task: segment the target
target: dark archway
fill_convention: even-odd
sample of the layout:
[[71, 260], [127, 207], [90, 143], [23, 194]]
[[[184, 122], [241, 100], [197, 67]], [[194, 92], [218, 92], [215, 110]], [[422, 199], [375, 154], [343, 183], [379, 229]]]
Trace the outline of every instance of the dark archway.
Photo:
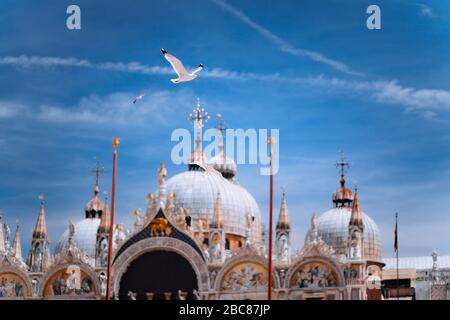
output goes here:
[[188, 293], [187, 299], [196, 299], [192, 292], [198, 289], [198, 283], [196, 274], [190, 263], [183, 257], [175, 252], [167, 251], [151, 251], [140, 256], [132, 262], [122, 277], [120, 281], [119, 299], [125, 300], [128, 299], [128, 292], [137, 293], [137, 299], [140, 300], [146, 299], [146, 293], [154, 293], [154, 300], [164, 299], [164, 293], [168, 292], [172, 292], [172, 299], [178, 299], [178, 290]]

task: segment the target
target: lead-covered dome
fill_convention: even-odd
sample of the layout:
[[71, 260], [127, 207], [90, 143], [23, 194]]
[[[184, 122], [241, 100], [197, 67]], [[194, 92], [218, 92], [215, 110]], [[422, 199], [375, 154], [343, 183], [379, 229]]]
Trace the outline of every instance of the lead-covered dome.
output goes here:
[[[325, 212], [317, 218], [317, 231], [319, 236], [330, 246], [334, 249], [337, 254], [346, 255], [348, 250], [349, 225], [351, 214], [351, 207], [336, 207]], [[364, 225], [363, 236], [364, 258], [368, 260], [378, 261], [382, 261], [380, 234], [379, 229], [374, 220], [365, 213], [361, 212], [362, 219]], [[310, 237], [311, 231], [308, 231], [306, 238]]]
[[255, 217], [251, 225], [250, 235], [253, 242], [259, 242], [261, 239], [261, 216], [259, 208], [253, 196], [243, 187], [233, 182], [226, 179], [220, 174], [214, 170], [209, 172], [197, 166], [190, 166], [190, 170], [179, 174], [167, 180], [166, 185], [167, 194], [174, 193], [176, 194], [175, 206], [178, 208], [182, 207], [187, 209], [194, 222], [200, 225], [203, 220], [203, 225], [208, 226], [213, 218], [214, 208], [218, 195], [220, 195], [223, 218], [223, 228], [226, 233], [243, 237], [247, 237], [248, 223], [248, 216]]

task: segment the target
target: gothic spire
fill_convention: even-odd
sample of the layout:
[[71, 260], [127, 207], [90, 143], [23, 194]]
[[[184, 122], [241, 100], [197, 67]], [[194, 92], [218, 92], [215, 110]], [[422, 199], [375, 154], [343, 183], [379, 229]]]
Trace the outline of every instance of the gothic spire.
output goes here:
[[23, 258], [22, 257], [21, 242], [19, 228], [19, 221], [17, 221], [17, 223], [14, 241], [12, 250], [14, 254], [14, 257], [19, 260], [22, 261]]
[[350, 221], [349, 223], [349, 227], [353, 227], [353, 226], [357, 227], [361, 229], [361, 231], [363, 230], [364, 226], [361, 213], [358, 195], [357, 194], [357, 188], [355, 188], [355, 192], [354, 197], [352, 209]]
[[214, 208], [213, 218], [211, 223], [210, 226], [212, 228], [218, 228], [216, 229], [222, 228], [223, 224], [223, 217], [222, 208], [220, 192], [219, 194], [218, 192]]
[[282, 200], [279, 215], [278, 222], [276, 228], [279, 229], [290, 229], [290, 225], [289, 220], [288, 210], [286, 198], [286, 193], [284, 189], [283, 187], [283, 189]]
[[105, 191], [105, 203], [103, 212], [101, 216], [101, 219], [100, 224], [98, 229], [98, 233], [105, 233], [109, 232], [110, 226], [110, 219], [108, 205], [108, 192]]
[[38, 238], [46, 238], [47, 236], [47, 229], [46, 224], [45, 211], [44, 204], [45, 204], [43, 195], [39, 195], [40, 204], [40, 208], [38, 217], [33, 233], [33, 238], [37, 239]]

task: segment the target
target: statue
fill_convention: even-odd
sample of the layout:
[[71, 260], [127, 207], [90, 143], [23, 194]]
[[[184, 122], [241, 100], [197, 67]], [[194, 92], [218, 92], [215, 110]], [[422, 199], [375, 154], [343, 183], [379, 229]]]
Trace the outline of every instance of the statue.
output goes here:
[[134, 210], [132, 215], [133, 215], [134, 219], [135, 217], [134, 228], [135, 230], [139, 229], [143, 224], [143, 220], [142, 218], [140, 209], [136, 209], [138, 210]]
[[108, 242], [106, 237], [104, 237], [100, 242], [100, 266], [105, 266], [107, 265], [108, 253]]
[[103, 272], [99, 274], [100, 287], [101, 293], [102, 296], [106, 296], [107, 282], [107, 277], [105, 273]]
[[5, 224], [5, 242], [8, 249], [10, 245], [10, 241], [11, 233], [10, 226], [7, 224]]
[[42, 270], [42, 266], [43, 254], [42, 250], [41, 243], [38, 242], [35, 247], [34, 257], [35, 257], [34, 261], [33, 262], [33, 270], [37, 272], [43, 271]]
[[171, 214], [175, 208], [175, 204], [176, 196], [174, 192], [173, 192], [169, 194], [167, 201], [166, 209], [165, 213], [167, 214]]
[[310, 241], [317, 241], [318, 236], [317, 223], [317, 217], [315, 212], [314, 212], [311, 218], [311, 237]]
[[214, 288], [215, 282], [217, 276], [217, 272], [216, 270], [212, 270], [210, 273], [210, 282], [211, 288]]
[[166, 166], [164, 162], [161, 162], [160, 167], [158, 170], [158, 176], [159, 184], [160, 186], [165, 185], [165, 179], [167, 175], [167, 173]]

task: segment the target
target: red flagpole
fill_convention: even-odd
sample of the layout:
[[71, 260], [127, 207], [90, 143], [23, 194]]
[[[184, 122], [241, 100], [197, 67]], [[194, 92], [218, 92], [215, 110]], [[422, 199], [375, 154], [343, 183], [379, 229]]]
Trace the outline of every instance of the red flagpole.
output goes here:
[[107, 276], [107, 285], [106, 300], [110, 300], [112, 279], [111, 280], [112, 259], [114, 226], [115, 199], [116, 181], [116, 173], [117, 151], [117, 147], [119, 143], [119, 139], [115, 137], [113, 140], [114, 153], [113, 158], [113, 162], [112, 185], [111, 208], [111, 213], [109, 233], [108, 255]]
[[273, 233], [272, 235], [273, 229], [273, 166], [272, 159], [273, 161], [272, 150], [272, 146], [275, 142], [274, 137], [269, 137], [269, 142], [268, 140], [269, 145], [270, 161], [270, 194], [269, 217], [269, 242], [268, 265], [268, 300], [272, 300], [272, 286], [273, 288], [272, 279], [272, 243]]

